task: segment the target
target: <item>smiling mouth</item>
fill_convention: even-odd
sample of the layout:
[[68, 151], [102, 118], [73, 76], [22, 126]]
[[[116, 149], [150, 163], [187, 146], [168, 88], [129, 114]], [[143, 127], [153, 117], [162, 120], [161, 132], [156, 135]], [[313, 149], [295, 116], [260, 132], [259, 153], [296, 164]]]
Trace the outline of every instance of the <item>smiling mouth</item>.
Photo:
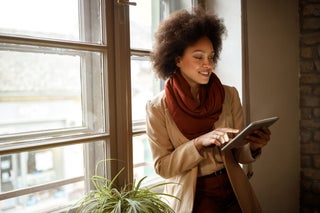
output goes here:
[[198, 72], [202, 75], [209, 76], [211, 72], [207, 71], [200, 71]]

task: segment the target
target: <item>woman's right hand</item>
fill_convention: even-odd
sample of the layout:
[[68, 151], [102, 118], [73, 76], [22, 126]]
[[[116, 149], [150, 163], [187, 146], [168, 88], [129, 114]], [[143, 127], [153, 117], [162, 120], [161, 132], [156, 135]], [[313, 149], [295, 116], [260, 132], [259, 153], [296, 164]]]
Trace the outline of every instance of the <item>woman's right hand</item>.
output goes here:
[[200, 136], [193, 140], [196, 147], [199, 151], [204, 148], [210, 146], [214, 145], [218, 146], [218, 147], [227, 142], [230, 140], [228, 133], [238, 133], [239, 131], [238, 129], [228, 128], [218, 128], [210, 132]]

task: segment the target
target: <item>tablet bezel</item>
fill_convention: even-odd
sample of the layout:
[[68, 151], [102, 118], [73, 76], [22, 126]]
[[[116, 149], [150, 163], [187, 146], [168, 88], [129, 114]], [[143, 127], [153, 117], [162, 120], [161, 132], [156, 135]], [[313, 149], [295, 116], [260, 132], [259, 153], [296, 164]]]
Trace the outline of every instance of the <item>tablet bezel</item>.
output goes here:
[[272, 117], [264, 119], [259, 120], [252, 122], [248, 125], [239, 133], [232, 139], [228, 142], [219, 147], [221, 151], [223, 151], [234, 148], [237, 148], [246, 144], [247, 143], [244, 139], [245, 137], [249, 135], [255, 130], [260, 129], [264, 127], [268, 127], [275, 123], [279, 118], [280, 117], [274, 116], [276, 117]]

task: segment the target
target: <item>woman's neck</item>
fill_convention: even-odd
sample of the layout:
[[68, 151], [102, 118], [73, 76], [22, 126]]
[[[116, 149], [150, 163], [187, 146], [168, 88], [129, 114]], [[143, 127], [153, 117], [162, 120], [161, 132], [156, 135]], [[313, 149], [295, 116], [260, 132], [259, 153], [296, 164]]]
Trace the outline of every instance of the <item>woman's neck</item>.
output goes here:
[[195, 86], [194, 86], [189, 89], [191, 89], [191, 93], [194, 99], [198, 101], [199, 101], [199, 85]]

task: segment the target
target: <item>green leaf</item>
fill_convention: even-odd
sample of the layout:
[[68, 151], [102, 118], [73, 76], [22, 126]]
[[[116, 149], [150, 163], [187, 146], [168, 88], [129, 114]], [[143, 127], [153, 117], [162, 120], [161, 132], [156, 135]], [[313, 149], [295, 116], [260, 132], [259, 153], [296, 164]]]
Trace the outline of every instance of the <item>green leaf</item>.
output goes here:
[[174, 213], [173, 209], [164, 201], [163, 197], [171, 197], [180, 200], [180, 199], [172, 195], [160, 192], [157, 192], [153, 189], [169, 184], [177, 184], [169, 182], [157, 184], [149, 187], [143, 187], [142, 184], [147, 177], [147, 176], [144, 177], [137, 182], [129, 183], [119, 190], [115, 185], [117, 179], [124, 170], [123, 168], [111, 179], [97, 175], [98, 168], [99, 164], [107, 160], [103, 160], [98, 162], [95, 169], [95, 174], [91, 178], [95, 190], [89, 192], [79, 201], [77, 203], [79, 207], [76, 212], [81, 213], [86, 213], [90, 212], [95, 213]]

